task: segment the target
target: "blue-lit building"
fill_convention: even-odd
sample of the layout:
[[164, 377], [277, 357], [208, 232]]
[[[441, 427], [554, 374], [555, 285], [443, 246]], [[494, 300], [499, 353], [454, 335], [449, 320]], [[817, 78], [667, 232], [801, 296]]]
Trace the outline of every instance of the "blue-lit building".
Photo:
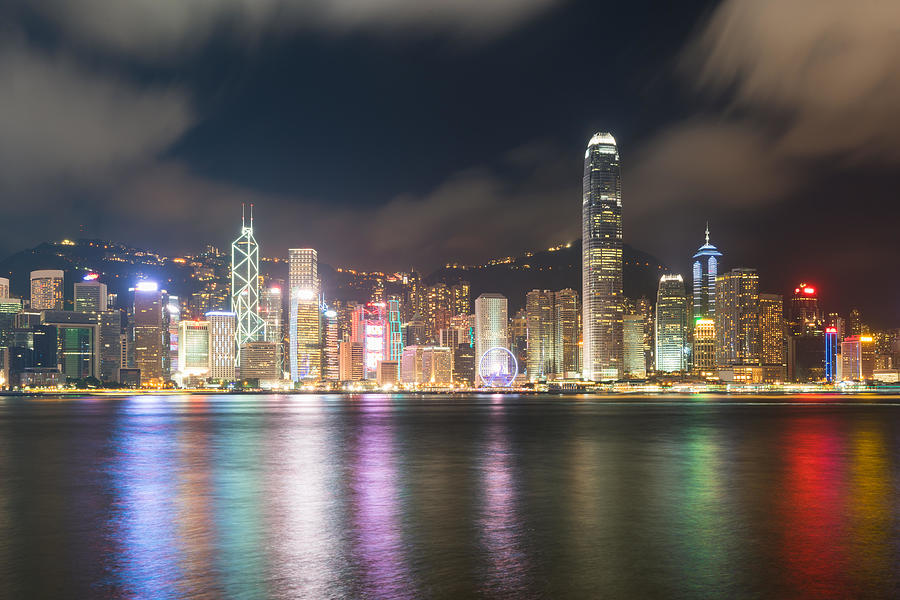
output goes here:
[[837, 327], [826, 327], [824, 334], [825, 342], [825, 378], [827, 383], [834, 383], [836, 378], [836, 362], [838, 347], [838, 332]]
[[694, 255], [692, 268], [693, 282], [693, 318], [714, 319], [715, 313], [716, 283], [720, 259], [723, 255], [715, 246], [710, 243], [710, 232], [707, 224], [705, 235], [705, 242]]

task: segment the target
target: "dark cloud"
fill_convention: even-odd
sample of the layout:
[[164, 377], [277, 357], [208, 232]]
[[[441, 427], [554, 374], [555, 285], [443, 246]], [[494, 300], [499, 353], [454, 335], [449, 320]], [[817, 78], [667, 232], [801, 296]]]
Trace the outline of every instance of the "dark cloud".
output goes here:
[[725, 0], [683, 54], [679, 71], [696, 91], [726, 104], [719, 116], [696, 118], [670, 127], [646, 144], [640, 154], [633, 186], [637, 202], [652, 206], [699, 199], [712, 203], [754, 205], [784, 198], [807, 185], [817, 168], [842, 169], [874, 164], [891, 165], [900, 161], [900, 74], [895, 65], [900, 52], [900, 6], [897, 2], [828, 0]]
[[70, 35], [83, 42], [116, 52], [149, 58], [170, 58], [204, 43], [215, 33], [226, 31], [243, 38], [256, 37], [269, 32], [304, 30], [315, 30], [339, 33], [366, 31], [377, 33], [429, 34], [442, 33], [457, 38], [483, 39], [506, 31], [557, 4], [563, 0], [299, 0], [134, 0], [110, 2], [106, 0], [32, 0], [28, 5], [56, 23]]
[[6, 191], [58, 185], [62, 182], [91, 180], [104, 177], [135, 164], [150, 160], [167, 148], [191, 125], [194, 119], [188, 96], [182, 89], [141, 86], [113, 74], [86, 69], [65, 55], [47, 53], [22, 44], [0, 46], [0, 96], [2, 103], [0, 114], [0, 187]]

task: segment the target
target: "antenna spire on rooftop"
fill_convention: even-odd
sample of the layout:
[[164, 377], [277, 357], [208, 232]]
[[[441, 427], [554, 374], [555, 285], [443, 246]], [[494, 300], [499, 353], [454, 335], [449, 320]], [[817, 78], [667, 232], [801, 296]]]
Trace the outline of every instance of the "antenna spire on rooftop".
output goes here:
[[706, 227], [705, 234], [706, 244], [710, 244], [710, 235], [708, 221], [706, 223]]

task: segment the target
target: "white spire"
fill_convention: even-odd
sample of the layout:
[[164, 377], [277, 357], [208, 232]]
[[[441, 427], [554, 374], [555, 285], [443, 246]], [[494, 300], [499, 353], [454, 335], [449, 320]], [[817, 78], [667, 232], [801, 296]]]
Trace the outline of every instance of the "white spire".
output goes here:
[[706, 244], [709, 244], [710, 242], [710, 234], [709, 230], [708, 221], [706, 223], [706, 229], [705, 234]]

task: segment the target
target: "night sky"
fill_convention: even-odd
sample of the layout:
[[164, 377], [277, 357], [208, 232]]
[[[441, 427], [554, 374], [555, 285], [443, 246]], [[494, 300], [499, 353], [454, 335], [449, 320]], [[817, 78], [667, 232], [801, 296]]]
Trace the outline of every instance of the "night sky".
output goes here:
[[579, 238], [583, 149], [594, 130], [609, 130], [618, 140], [622, 162], [625, 241], [686, 274], [707, 220], [726, 265], [758, 267], [763, 291], [787, 293], [802, 279], [818, 285], [826, 308], [860, 307], [872, 325], [897, 326], [900, 295], [897, 191], [900, 187], [900, 3], [879, 1], [729, 0], [722, 2], [620, 2], [561, 0], [307, 0], [231, 0], [196, 2], [177, 0], [13, 0], [0, 7], [0, 190], [3, 228], [0, 255], [66, 236], [107, 238], [175, 254], [213, 244], [225, 247], [239, 230], [241, 202], [255, 202], [257, 237], [266, 256], [285, 255], [288, 247], [314, 246], [329, 265], [391, 269], [415, 266], [425, 272], [446, 261], [474, 262]]

